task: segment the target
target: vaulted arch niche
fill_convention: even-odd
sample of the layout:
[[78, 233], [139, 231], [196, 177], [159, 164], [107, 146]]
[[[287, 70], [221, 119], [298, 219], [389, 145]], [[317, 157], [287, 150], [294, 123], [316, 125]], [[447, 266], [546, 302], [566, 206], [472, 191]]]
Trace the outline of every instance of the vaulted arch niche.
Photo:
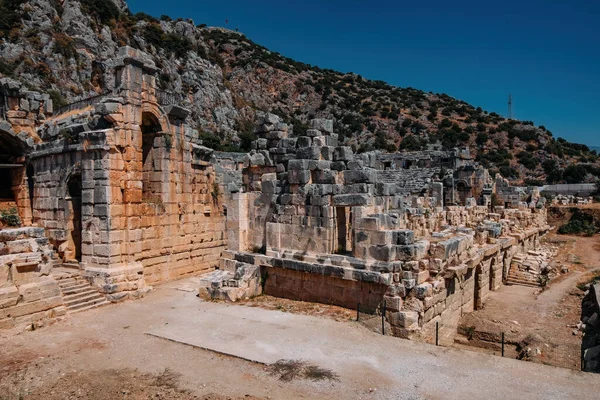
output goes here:
[[155, 161], [158, 161], [159, 154], [156, 139], [162, 131], [161, 125], [157, 117], [153, 114], [149, 112], [142, 112], [142, 122], [140, 126], [142, 134], [142, 162], [143, 166], [142, 193], [142, 199], [146, 201], [156, 200], [160, 192], [160, 180], [155, 174]]

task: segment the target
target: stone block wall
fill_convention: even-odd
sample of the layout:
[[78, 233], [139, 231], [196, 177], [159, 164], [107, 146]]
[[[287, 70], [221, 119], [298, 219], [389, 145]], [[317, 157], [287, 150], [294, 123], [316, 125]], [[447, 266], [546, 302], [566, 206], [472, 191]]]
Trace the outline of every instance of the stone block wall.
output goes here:
[[383, 296], [387, 288], [385, 285], [344, 279], [318, 274], [274, 267], [276, 268], [268, 268], [264, 287], [264, 294], [289, 299], [335, 305], [355, 310], [359, 302], [363, 311], [375, 310], [380, 308]]
[[55, 318], [65, 315], [66, 312], [58, 283], [48, 275], [51, 268], [50, 260], [52, 256], [51, 248], [42, 228], [14, 228], [0, 230], [0, 329], [31, 327], [35, 328], [43, 325]]
[[140, 296], [148, 290], [148, 285], [217, 268], [226, 243], [226, 231], [223, 198], [224, 188], [210, 162], [212, 151], [202, 145], [197, 132], [184, 123], [189, 111], [173, 105], [163, 108], [157, 102], [154, 73], [156, 68], [150, 59], [136, 49], [123, 48], [116, 62], [117, 86], [111, 96], [106, 96], [83, 108], [48, 119], [37, 131], [43, 140], [27, 155], [35, 171], [33, 217], [35, 224], [44, 227], [63, 260], [79, 262], [89, 280], [113, 301]]
[[[366, 296], [369, 291], [378, 297], [366, 301], [374, 307], [386, 306], [386, 317], [396, 335], [411, 338], [426, 337], [435, 331], [435, 323], [440, 323], [447, 340], [452, 340], [461, 315], [482, 307], [490, 292], [497, 289], [506, 277], [513, 257], [517, 252], [537, 247], [540, 236], [548, 230], [545, 209], [532, 198], [531, 204], [520, 204], [515, 208], [479, 206], [473, 197], [464, 198], [465, 206], [440, 206], [445, 190], [443, 184], [425, 176], [434, 174], [427, 164], [393, 170], [374, 153], [355, 155], [350, 149], [338, 146], [329, 121], [313, 120], [305, 136], [288, 139], [286, 127], [275, 116], [267, 115], [260, 122], [255, 148], [246, 158], [244, 171], [244, 192], [231, 197], [229, 209], [235, 209], [235, 213], [228, 213], [228, 236], [235, 261], [265, 268], [270, 277], [265, 282], [265, 293], [302, 300], [328, 302], [349, 307], [356, 306], [349, 298]], [[462, 196], [491, 192], [487, 171], [460, 161], [454, 174], [463, 180]], [[256, 243], [264, 244], [260, 250], [264, 255], [247, 255], [258, 250]], [[372, 284], [385, 290], [364, 289]], [[403, 188], [402, 181], [415, 187]]]

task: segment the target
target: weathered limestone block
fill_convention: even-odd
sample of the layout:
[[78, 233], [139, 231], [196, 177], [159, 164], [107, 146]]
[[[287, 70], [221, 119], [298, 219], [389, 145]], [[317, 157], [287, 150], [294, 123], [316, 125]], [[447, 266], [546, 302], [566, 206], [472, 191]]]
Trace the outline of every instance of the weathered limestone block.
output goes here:
[[368, 256], [376, 260], [383, 261], [391, 261], [395, 259], [395, 250], [393, 246], [387, 245], [388, 246], [371, 246], [368, 250]]
[[333, 133], [333, 120], [327, 119], [313, 119], [309, 121], [309, 128], [317, 130], [323, 133]]
[[433, 295], [433, 288], [431, 284], [427, 283], [421, 283], [415, 287], [415, 294], [418, 298], [422, 300]]
[[414, 231], [410, 230], [398, 230], [392, 232], [394, 245], [395, 244], [402, 245], [410, 245], [414, 244]]
[[369, 170], [347, 170], [343, 172], [343, 175], [345, 184], [366, 183], [374, 183], [377, 178], [376, 170], [367, 169]]
[[337, 195], [333, 196], [333, 200], [334, 206], [366, 206], [370, 204], [371, 199], [369, 196], [362, 194], [349, 194], [345, 195]]
[[408, 329], [413, 329], [418, 328], [419, 316], [418, 312], [410, 311], [401, 311], [399, 312], [394, 312], [389, 314], [388, 320], [391, 325]]
[[398, 312], [402, 309], [403, 302], [402, 297], [398, 296], [389, 296], [385, 295], [384, 299], [386, 310]]
[[319, 147], [313, 146], [308, 147], [298, 148], [296, 152], [296, 156], [298, 159], [302, 159], [319, 160], [321, 155], [321, 151]]
[[394, 246], [396, 250], [396, 260], [403, 261], [421, 260], [426, 257], [428, 251], [430, 246], [429, 242], [423, 240], [410, 245], [402, 245]]
[[340, 147], [336, 147], [334, 154], [334, 161], [351, 161], [354, 159], [354, 155], [352, 151], [351, 147], [346, 146], [342, 146]]

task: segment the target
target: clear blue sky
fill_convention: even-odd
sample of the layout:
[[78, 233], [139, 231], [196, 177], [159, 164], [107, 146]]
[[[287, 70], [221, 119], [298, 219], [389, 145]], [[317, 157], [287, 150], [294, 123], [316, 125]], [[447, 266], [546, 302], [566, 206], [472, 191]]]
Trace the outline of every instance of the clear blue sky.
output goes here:
[[288, 0], [284, 1], [200, 0], [128, 0], [130, 8], [133, 13], [142, 11], [157, 17], [163, 14], [173, 17], [192, 18], [196, 24], [237, 28], [255, 42], [298, 61], [346, 72], [354, 72], [371, 79], [380, 79], [394, 85], [447, 94], [506, 116], [508, 92], [514, 95], [514, 118], [532, 121], [571, 141], [600, 147], [600, 0], [576, 0], [566, 1], [544, 0], [466, 1], [432, 0], [428, 1]]

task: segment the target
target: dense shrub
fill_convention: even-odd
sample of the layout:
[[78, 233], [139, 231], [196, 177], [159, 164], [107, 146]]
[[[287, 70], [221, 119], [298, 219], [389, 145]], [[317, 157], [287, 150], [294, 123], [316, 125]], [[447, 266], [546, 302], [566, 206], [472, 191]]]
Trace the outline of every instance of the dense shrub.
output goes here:
[[73, 39], [69, 36], [63, 33], [55, 33], [53, 37], [54, 41], [53, 48], [53, 52], [63, 55], [64, 57], [68, 59], [72, 58], [76, 56], [76, 52], [73, 43]]
[[585, 181], [588, 172], [584, 165], [579, 164], [577, 165], [571, 165], [566, 168], [563, 172], [563, 178], [566, 183], [572, 184], [581, 183]]
[[481, 146], [487, 143], [487, 142], [489, 138], [488, 134], [481, 132], [480, 134], [479, 132], [476, 138], [476, 143]]
[[580, 235], [591, 236], [598, 232], [593, 216], [585, 213], [578, 209], [574, 209], [573, 208], [574, 212], [569, 222], [559, 228], [558, 233], [563, 234]]
[[174, 33], [165, 33], [160, 25], [155, 23], [150, 23], [144, 27], [143, 34], [145, 40], [157, 48], [161, 48], [168, 54], [173, 54], [179, 58], [184, 58], [189, 51], [193, 50], [193, 44], [188, 38]]
[[115, 20], [119, 18], [120, 14], [120, 10], [118, 8], [112, 0], [82, 0], [80, 1], [83, 11], [87, 13], [95, 16], [102, 24], [107, 25], [109, 24], [111, 20]]
[[19, 227], [22, 222], [20, 217], [19, 217], [17, 209], [13, 206], [12, 208], [0, 211], [0, 225], [11, 227]]
[[10, 31], [15, 28], [19, 27], [21, 24], [21, 14], [20, 7], [26, 0], [0, 0], [0, 38], [7, 37]]
[[403, 139], [399, 146], [399, 150], [410, 151], [418, 151], [422, 149], [422, 147], [421, 142], [417, 136], [413, 135], [408, 135]]
[[521, 151], [523, 152], [518, 153], [517, 157], [520, 163], [528, 169], [530, 170], [534, 170], [537, 166], [538, 164], [538, 160], [533, 157], [532, 154], [526, 151]]

